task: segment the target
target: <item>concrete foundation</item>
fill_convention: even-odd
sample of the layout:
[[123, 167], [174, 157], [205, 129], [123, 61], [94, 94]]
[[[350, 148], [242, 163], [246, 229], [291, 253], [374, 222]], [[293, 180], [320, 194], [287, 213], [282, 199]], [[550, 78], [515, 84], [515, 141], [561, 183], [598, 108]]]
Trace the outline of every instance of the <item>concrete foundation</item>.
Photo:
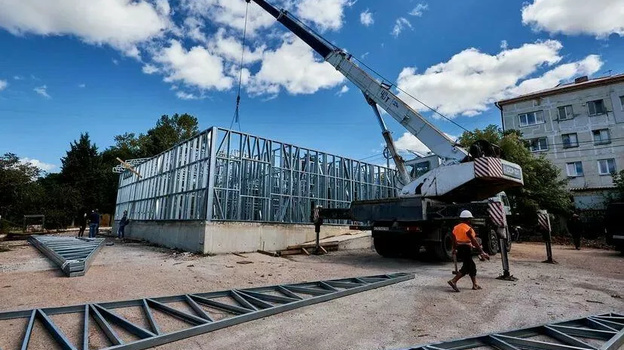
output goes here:
[[[217, 254], [237, 252], [253, 252], [261, 249], [269, 251], [281, 250], [293, 245], [300, 244], [314, 240], [316, 236], [313, 225], [279, 224], [257, 223], [186, 221], [138, 221], [134, 220], [125, 228], [125, 237], [133, 239], [141, 239], [152, 243], [193, 252], [207, 254]], [[349, 231], [348, 227], [324, 225], [321, 230], [321, 239], [342, 234]], [[117, 223], [114, 224], [113, 233], [117, 233]]]

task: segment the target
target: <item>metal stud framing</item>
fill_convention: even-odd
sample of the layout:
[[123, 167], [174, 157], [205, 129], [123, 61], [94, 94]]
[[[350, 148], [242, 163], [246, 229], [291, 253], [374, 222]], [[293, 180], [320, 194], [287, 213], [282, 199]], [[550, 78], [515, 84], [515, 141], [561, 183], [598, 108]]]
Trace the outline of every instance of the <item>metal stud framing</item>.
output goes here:
[[521, 350], [525, 349], [534, 350], [617, 350], [624, 345], [624, 314], [608, 313], [534, 327], [476, 337], [417, 346], [408, 348], [410, 350], [441, 350], [478, 349]]
[[[415, 275], [404, 273], [312, 282], [245, 289], [238, 289], [216, 292], [200, 293], [112, 302], [7, 312], [0, 312], [0, 334], [4, 329], [2, 325], [3, 320], [28, 319], [25, 328], [22, 332], [12, 332], [12, 337], [21, 337], [21, 348], [26, 349], [35, 336], [33, 329], [36, 323], [42, 324], [49, 336], [38, 339], [52, 339], [64, 349], [143, 349], [167, 343], [301, 307], [412, 279]], [[61, 314], [73, 314], [82, 320], [79, 339], [70, 339], [61, 329], [63, 325], [58, 326], [52, 318]], [[168, 323], [175, 320], [182, 321], [183, 328], [168, 332], [164, 330]], [[91, 332], [97, 332], [105, 337], [108, 343], [104, 345], [90, 343], [90, 339], [99, 338]], [[128, 310], [133, 308], [135, 313], [129, 316]]]
[[85, 274], [95, 256], [102, 247], [105, 240], [100, 238], [84, 238], [44, 236], [33, 235], [29, 238], [29, 242], [38, 249], [57, 265], [69, 277], [81, 276]]
[[124, 210], [128, 210], [129, 217], [135, 220], [196, 220], [298, 223], [309, 223], [309, 217], [311, 202], [327, 207], [339, 208], [348, 206], [352, 200], [395, 197], [395, 171], [384, 167], [235, 131], [213, 127], [182, 143], [136, 166], [136, 170], [143, 175], [140, 179], [126, 171], [120, 177], [116, 211], [116, 220], [120, 219]]

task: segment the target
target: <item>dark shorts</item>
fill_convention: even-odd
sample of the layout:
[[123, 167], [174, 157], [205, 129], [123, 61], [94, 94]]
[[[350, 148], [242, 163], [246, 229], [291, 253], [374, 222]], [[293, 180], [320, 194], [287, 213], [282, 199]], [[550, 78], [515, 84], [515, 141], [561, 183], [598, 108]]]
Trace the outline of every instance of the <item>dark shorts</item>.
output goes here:
[[476, 265], [472, 258], [472, 250], [471, 246], [467, 245], [457, 245], [457, 261], [462, 262], [462, 266], [460, 270], [460, 273], [471, 276], [471, 277], [475, 277], [477, 273]]

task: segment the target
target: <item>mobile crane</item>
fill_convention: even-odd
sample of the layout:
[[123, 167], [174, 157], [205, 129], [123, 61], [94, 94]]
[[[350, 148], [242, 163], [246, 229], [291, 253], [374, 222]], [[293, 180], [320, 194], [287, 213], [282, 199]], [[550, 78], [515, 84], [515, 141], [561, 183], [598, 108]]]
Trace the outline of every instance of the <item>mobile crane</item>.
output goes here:
[[[473, 222], [486, 250], [495, 254], [498, 244], [497, 235], [504, 235], [504, 209], [496, 200], [487, 200], [509, 188], [523, 185], [523, 176], [521, 166], [501, 159], [498, 147], [485, 141], [478, 141], [467, 150], [463, 149], [395, 94], [392, 90], [392, 85], [378, 80], [356, 64], [349, 53], [329, 42], [305, 26], [285, 10], [279, 10], [264, 0], [244, 0], [248, 3], [253, 1], [308, 45], [326, 61], [363, 92], [366, 101], [371, 107], [380, 125], [388, 150], [392, 157], [402, 186], [399, 190], [398, 197], [378, 200], [357, 200], [352, 202], [349, 208], [317, 208], [313, 214], [318, 230], [323, 219], [344, 219], [370, 223], [375, 249], [380, 255], [390, 257], [416, 252], [423, 246], [441, 259], [451, 259], [451, 229], [457, 221], [461, 210], [470, 209], [475, 217]], [[396, 150], [392, 137], [380, 113], [380, 107], [427, 146], [441, 161], [432, 163], [431, 170], [413, 179], [407, 169], [405, 162]]]

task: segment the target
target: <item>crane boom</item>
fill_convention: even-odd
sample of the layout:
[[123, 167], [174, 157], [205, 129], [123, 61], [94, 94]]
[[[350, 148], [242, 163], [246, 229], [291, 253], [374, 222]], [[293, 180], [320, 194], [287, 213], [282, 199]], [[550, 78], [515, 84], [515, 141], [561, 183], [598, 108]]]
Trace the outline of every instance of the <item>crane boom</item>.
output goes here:
[[[470, 154], [432, 124], [423, 116], [411, 107], [392, 91], [392, 85], [379, 81], [351, 60], [352, 56], [344, 50], [337, 47], [309, 29], [286, 11], [277, 9], [264, 0], [245, 0], [249, 3], [253, 1], [274, 17], [294, 34], [306, 43], [362, 91], [368, 104], [372, 107], [380, 123], [388, 148], [397, 166], [397, 170], [403, 185], [398, 195], [402, 197], [419, 196], [425, 198], [434, 198], [448, 202], [474, 201], [488, 198], [511, 187], [522, 186], [523, 182], [522, 169], [518, 165], [490, 155], [494, 152], [486, 151], [490, 144], [483, 141], [478, 141], [470, 147]], [[384, 110], [439, 157], [444, 161], [444, 166], [432, 169], [415, 179], [411, 179], [402, 158], [396, 153], [394, 142], [379, 113], [378, 107]]]
[[351, 55], [321, 38], [311, 31], [305, 28], [286, 11], [277, 9], [264, 0], [252, 0], [274, 17], [287, 28], [306, 43], [362, 91], [366, 97], [367, 101], [373, 101], [422, 142], [435, 154], [447, 161], [462, 161], [468, 153], [445, 134], [428, 121], [420, 114], [403, 101], [391, 90], [391, 86], [377, 80], [351, 60]]

